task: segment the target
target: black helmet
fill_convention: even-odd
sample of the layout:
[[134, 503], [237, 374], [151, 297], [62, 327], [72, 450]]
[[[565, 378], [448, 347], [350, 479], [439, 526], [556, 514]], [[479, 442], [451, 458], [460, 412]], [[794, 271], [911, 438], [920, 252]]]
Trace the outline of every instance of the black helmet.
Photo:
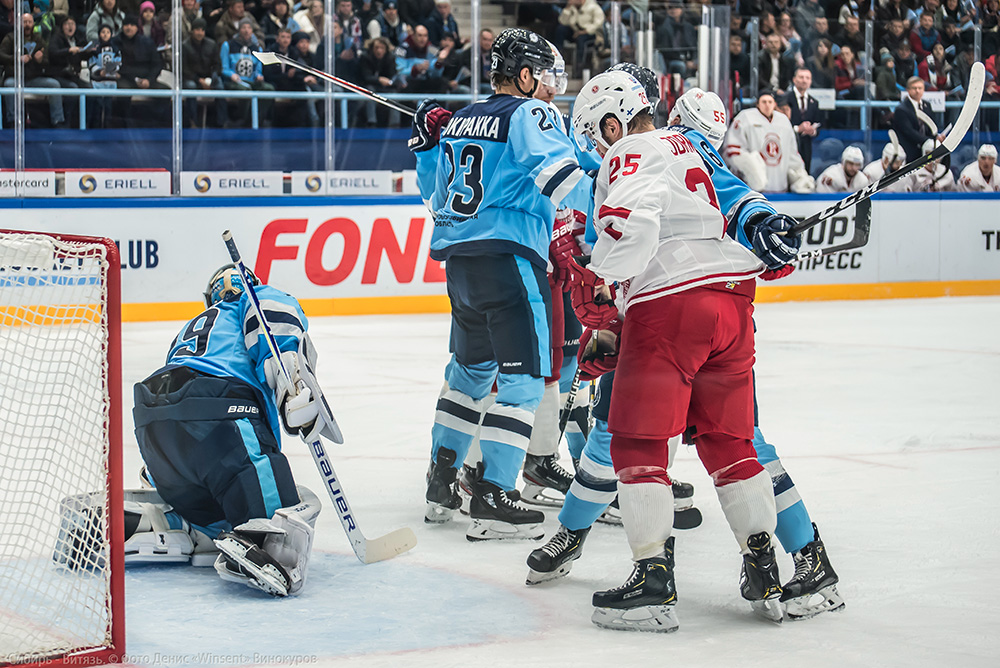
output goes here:
[[[504, 30], [496, 37], [491, 50], [491, 72], [507, 77], [516, 78], [523, 67], [529, 67], [536, 82], [541, 77], [543, 70], [553, 68], [555, 60], [550, 44], [541, 36], [531, 31], [520, 28], [509, 28]], [[529, 97], [534, 93], [534, 86], [530, 93], [521, 90], [518, 85], [519, 91]]]
[[651, 69], [629, 62], [621, 62], [611, 67], [606, 71], [622, 71], [632, 76], [642, 85], [651, 104], [656, 105], [661, 98], [659, 81], [656, 75]]

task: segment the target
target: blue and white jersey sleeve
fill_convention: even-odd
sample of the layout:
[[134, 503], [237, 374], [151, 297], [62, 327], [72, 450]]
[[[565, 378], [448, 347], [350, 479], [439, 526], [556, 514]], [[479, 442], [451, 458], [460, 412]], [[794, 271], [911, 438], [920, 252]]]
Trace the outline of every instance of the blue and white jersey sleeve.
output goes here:
[[440, 154], [440, 145], [436, 145], [432, 149], [415, 153], [416, 159], [417, 185], [421, 197], [425, 205], [430, 207], [432, 198], [435, 190], [438, 165]]
[[[268, 325], [280, 351], [298, 351], [299, 341], [307, 329], [308, 323], [300, 305], [293, 297], [270, 286], [262, 285], [255, 290]], [[254, 364], [259, 382], [266, 382], [263, 366], [265, 360], [271, 356], [265, 333], [260, 324], [256, 311], [249, 297], [243, 294], [240, 302], [243, 312], [242, 327], [244, 342], [249, 358]]]
[[510, 127], [510, 139], [514, 158], [531, 179], [542, 195], [550, 200], [555, 207], [559, 208], [563, 200], [574, 194], [584, 195], [589, 191], [590, 183], [577, 161], [574, 144], [563, 129], [562, 120], [547, 103], [532, 99], [519, 106], [512, 115]]
[[702, 157], [715, 189], [719, 206], [728, 221], [727, 233], [748, 249], [752, 249], [752, 243], [746, 233], [746, 223], [756, 217], [772, 215], [777, 212], [761, 193], [756, 192], [729, 170], [722, 158], [701, 132], [682, 126], [673, 126], [671, 129], [684, 133]]

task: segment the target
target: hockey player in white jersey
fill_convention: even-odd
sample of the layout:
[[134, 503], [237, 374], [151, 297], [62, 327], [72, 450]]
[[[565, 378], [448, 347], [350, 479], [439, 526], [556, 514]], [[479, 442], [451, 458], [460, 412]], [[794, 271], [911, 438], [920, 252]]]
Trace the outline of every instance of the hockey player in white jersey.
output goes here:
[[807, 172], [797, 148], [797, 138], [788, 117], [781, 113], [775, 113], [776, 103], [773, 94], [764, 92], [759, 95], [756, 107], [745, 109], [736, 116], [726, 136], [723, 152], [724, 157], [735, 173], [743, 179], [750, 187], [759, 192], [780, 192], [809, 193], [815, 191], [815, 181]]
[[[874, 183], [880, 179], [887, 173], [891, 173], [897, 170], [905, 164], [907, 160], [905, 152], [897, 142], [890, 142], [885, 145], [882, 152], [881, 158], [866, 165], [863, 171], [868, 178], [870, 183]], [[884, 192], [908, 192], [912, 190], [913, 184], [913, 174], [911, 173], [886, 188]]]
[[[913, 192], [946, 192], [955, 190], [955, 179], [950, 169], [940, 161], [935, 161], [914, 172]], [[925, 156], [937, 147], [938, 143], [935, 139], [927, 139], [921, 148]]]
[[993, 144], [983, 144], [979, 149], [976, 162], [971, 163], [963, 169], [957, 183], [956, 190], [960, 192], [1000, 192], [1000, 168], [996, 167], [997, 149]]
[[682, 133], [654, 128], [651, 105], [640, 82], [624, 72], [606, 72], [585, 83], [574, 105], [574, 126], [595, 142], [604, 158], [596, 180], [595, 201], [597, 239], [590, 263], [574, 280], [597, 286], [597, 278], [620, 285], [623, 321], [613, 309], [605, 326], [585, 331], [581, 347], [595, 340], [606, 349], [585, 372], [617, 370], [609, 417], [612, 461], [616, 473], [623, 524], [635, 563], [632, 576], [618, 588], [594, 593], [594, 623], [611, 629], [668, 632], [676, 629], [671, 482], [667, 472], [669, 455], [668, 440], [691, 426], [702, 462], [713, 477], [721, 504], [744, 556], [741, 595], [760, 605], [776, 605], [781, 592], [771, 539], [777, 519], [770, 477], [757, 461], [752, 445], [753, 421], [751, 372], [753, 353], [752, 301], [756, 277], [765, 269], [760, 260], [725, 234], [727, 222], [718, 207], [710, 178], [697, 151]]
[[821, 174], [817, 180], [816, 193], [833, 193], [856, 192], [870, 184], [869, 179], [862, 171], [864, 157], [861, 149], [855, 146], [848, 146], [843, 150], [840, 163], [828, 166]]

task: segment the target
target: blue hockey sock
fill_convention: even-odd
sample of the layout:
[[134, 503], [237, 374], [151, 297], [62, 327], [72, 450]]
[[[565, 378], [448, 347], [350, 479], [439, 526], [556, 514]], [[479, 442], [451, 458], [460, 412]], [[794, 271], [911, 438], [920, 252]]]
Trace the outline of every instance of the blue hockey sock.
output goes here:
[[814, 539], [814, 532], [809, 514], [792, 480], [783, 467], [776, 453], [774, 446], [766, 442], [759, 428], [755, 426], [753, 444], [758, 456], [758, 460], [771, 476], [777, 511], [777, 523], [775, 534], [785, 551], [791, 553], [798, 551]]

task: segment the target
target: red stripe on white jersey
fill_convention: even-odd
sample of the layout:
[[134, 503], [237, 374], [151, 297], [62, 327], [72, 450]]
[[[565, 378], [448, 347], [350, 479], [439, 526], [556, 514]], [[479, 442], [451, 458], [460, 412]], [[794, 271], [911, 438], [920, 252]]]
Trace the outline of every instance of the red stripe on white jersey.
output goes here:
[[603, 231], [617, 241], [617, 240], [621, 239], [622, 235], [620, 231], [614, 229], [612, 225], [609, 225], [605, 227]]
[[602, 218], [606, 216], [612, 216], [621, 218], [627, 220], [632, 212], [630, 209], [623, 207], [610, 207], [606, 205], [602, 205], [599, 210], [599, 217]]

